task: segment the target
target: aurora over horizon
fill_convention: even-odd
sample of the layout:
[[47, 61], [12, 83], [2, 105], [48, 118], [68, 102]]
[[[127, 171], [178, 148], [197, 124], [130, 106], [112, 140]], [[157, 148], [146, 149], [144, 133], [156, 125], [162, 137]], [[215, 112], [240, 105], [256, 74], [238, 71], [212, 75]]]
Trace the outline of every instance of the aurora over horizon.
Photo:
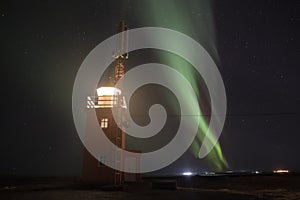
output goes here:
[[[193, 2], [189, 4], [182, 2], [175, 4], [169, 2], [171, 1], [163, 1], [159, 4], [154, 1], [149, 1], [140, 6], [144, 10], [148, 12], [144, 12], [140, 20], [144, 24], [151, 24], [151, 26], [170, 28], [194, 37], [194, 39], [198, 41], [207, 48], [212, 58], [214, 58], [216, 63], [220, 63], [219, 57], [216, 45], [214, 16], [213, 9], [213, 5], [212, 1], [205, 0]], [[206, 96], [204, 96], [197, 83], [197, 78], [200, 78], [194, 73], [196, 73], [186, 61], [182, 61], [180, 57], [167, 53], [162, 53], [158, 55], [164, 63], [176, 69], [188, 79], [200, 101], [205, 101]], [[202, 116], [201, 107], [200, 109], [200, 116], [198, 117], [199, 127], [197, 135], [190, 148], [193, 155], [198, 159], [198, 154], [204, 138], [206, 135], [212, 142], [216, 142], [214, 137], [208, 127], [209, 121]], [[205, 159], [209, 162], [212, 170], [219, 171], [224, 171], [229, 167], [225, 157], [224, 158], [220, 144], [217, 142], [214, 148]], [[193, 10], [197, 10], [197, 14], [205, 17], [206, 21], [197, 21], [192, 17], [193, 13]], [[187, 44], [183, 44], [181, 41], [177, 41], [179, 46], [188, 51], [192, 51]], [[173, 81], [174, 83], [181, 91], [184, 95], [185, 89], [180, 82]], [[186, 97], [186, 102], [195, 101], [197, 100]], [[195, 102], [191, 102], [190, 105], [200, 104]], [[164, 39], [156, 38], [163, 43]], [[191, 106], [189, 111], [193, 111], [193, 106]], [[172, 78], [165, 74], [166, 78]], [[163, 11], [168, 10], [168, 13]], [[172, 99], [168, 100], [172, 102]]]

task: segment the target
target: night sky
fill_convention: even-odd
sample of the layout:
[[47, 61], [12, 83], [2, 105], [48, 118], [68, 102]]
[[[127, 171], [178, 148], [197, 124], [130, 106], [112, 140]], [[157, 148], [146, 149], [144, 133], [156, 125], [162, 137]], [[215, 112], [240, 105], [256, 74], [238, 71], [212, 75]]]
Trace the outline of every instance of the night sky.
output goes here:
[[[126, 20], [130, 28], [149, 26], [156, 26], [151, 18], [145, 17], [148, 1], [129, 0], [125, 1], [110, 0], [102, 1], [32, 1], [0, 1], [1, 45], [2, 105], [0, 152], [0, 175], [74, 176], [79, 176], [81, 171], [83, 147], [76, 132], [72, 116], [72, 89], [77, 71], [84, 59], [93, 48], [107, 38], [116, 33], [116, 24], [122, 19]], [[229, 170], [271, 170], [282, 168], [300, 171], [300, 158], [297, 154], [300, 150], [299, 117], [300, 105], [299, 82], [300, 32], [300, 1], [221, 1], [214, 1], [210, 11], [192, 6], [195, 2], [200, 5], [202, 1], [175, 1], [163, 1], [172, 5], [184, 5], [184, 21], [191, 21], [193, 28], [192, 38], [197, 39], [197, 34], [208, 28], [201, 26], [197, 22], [205, 23], [208, 15], [213, 17], [213, 22], [206, 23], [213, 27], [215, 38], [215, 50], [217, 54], [212, 55], [222, 75], [226, 90], [228, 111], [224, 129], [220, 139], [220, 144], [224, 155], [229, 165]], [[204, 171], [211, 170], [207, 161], [194, 158], [188, 150], [180, 159], [162, 171], [162, 173], [178, 173], [185, 170]], [[184, 32], [184, 28], [171, 27], [168, 22], [173, 14], [171, 9], [165, 11], [161, 26]], [[140, 53], [140, 57], [133, 56], [132, 64], [152, 59]], [[214, 52], [204, 41], [203, 45], [209, 52]], [[157, 18], [157, 13], [153, 11], [153, 17]]]

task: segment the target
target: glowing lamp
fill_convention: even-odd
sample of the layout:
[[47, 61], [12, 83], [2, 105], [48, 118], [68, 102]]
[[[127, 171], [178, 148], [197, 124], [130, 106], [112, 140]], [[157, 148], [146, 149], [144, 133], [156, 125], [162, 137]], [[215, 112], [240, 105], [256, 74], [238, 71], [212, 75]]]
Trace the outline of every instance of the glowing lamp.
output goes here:
[[283, 169], [277, 169], [279, 170], [274, 170], [273, 173], [280, 173], [278, 174], [285, 173], [289, 173], [289, 170]]
[[191, 172], [183, 172], [182, 175], [186, 176], [190, 176], [194, 174]]
[[114, 96], [119, 95], [121, 94], [121, 90], [117, 88], [113, 87], [101, 87], [96, 90], [97, 91], [97, 95], [100, 96]]
[[121, 97], [121, 90], [117, 88], [113, 87], [101, 87], [97, 89], [96, 90], [97, 94], [96, 101], [97, 101], [97, 105], [93, 106], [96, 108], [110, 108], [118, 106], [121, 106], [122, 108], [126, 108], [126, 105], [124, 97]]

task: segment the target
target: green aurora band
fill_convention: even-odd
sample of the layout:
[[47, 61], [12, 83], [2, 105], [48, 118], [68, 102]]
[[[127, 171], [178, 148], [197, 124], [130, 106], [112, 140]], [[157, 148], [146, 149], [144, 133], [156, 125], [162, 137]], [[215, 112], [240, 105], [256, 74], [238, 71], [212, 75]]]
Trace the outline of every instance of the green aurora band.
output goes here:
[[[208, 0], [183, 1], [179, 0], [172, 1], [168, 0], [137, 0], [138, 8], [135, 12], [139, 18], [141, 25], [148, 26], [162, 27], [172, 29], [186, 34], [197, 41], [206, 49], [217, 64], [220, 63], [219, 57], [217, 52], [213, 12], [212, 14], [213, 2], [214, 1]], [[186, 62], [181, 58], [168, 53], [160, 55], [160, 59], [168, 65], [179, 71], [189, 81], [201, 102], [200, 90], [197, 84], [197, 77], [187, 62]], [[200, 108], [200, 114], [197, 118], [199, 125], [197, 136], [191, 146], [190, 149], [194, 156], [198, 159], [198, 154], [204, 138], [207, 136], [211, 141], [216, 141], [213, 134], [208, 129], [208, 123], [202, 113], [203, 113]], [[228, 164], [222, 152], [219, 142], [217, 142], [214, 148], [205, 158], [212, 170], [221, 171], [228, 168]], [[200, 107], [198, 102], [191, 102], [192, 100], [187, 97], [186, 102], [189, 102], [191, 111], [196, 106]], [[174, 81], [174, 83], [183, 94], [185, 92], [185, 88], [178, 82]], [[192, 51], [192, 49], [188, 49], [187, 44], [182, 44], [182, 41], [177, 41], [179, 46], [186, 49], [188, 51]], [[162, 44], [164, 42], [161, 38]]]

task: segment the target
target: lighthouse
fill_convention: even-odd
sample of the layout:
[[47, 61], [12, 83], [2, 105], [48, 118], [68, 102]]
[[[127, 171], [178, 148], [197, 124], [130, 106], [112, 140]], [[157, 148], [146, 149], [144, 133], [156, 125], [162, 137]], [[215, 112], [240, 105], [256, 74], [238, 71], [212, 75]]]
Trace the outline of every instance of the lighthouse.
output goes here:
[[[87, 99], [86, 110], [87, 118], [85, 139], [87, 143], [93, 142], [93, 138], [89, 133], [89, 125], [90, 117], [93, 117], [90, 109], [95, 109], [98, 122], [106, 136], [115, 146], [125, 150], [126, 147], [125, 142], [125, 134], [122, 127], [125, 120], [124, 109], [127, 109], [125, 98], [122, 92], [122, 85], [121, 83], [117, 89], [114, 85], [124, 76], [125, 70], [124, 63], [127, 58], [128, 60], [127, 45], [127, 24], [123, 21], [121, 21], [118, 26], [119, 37], [118, 39], [116, 51], [113, 56], [115, 59], [113, 86], [111, 83], [96, 89], [95, 96], [88, 96]], [[125, 173], [111, 168], [105, 165], [105, 159], [107, 159], [105, 155], [100, 158], [95, 158], [89, 153], [87, 149], [84, 149], [83, 164], [82, 176], [81, 178], [83, 182], [94, 184], [109, 185], [119, 185], [123, 184], [127, 176], [131, 180], [135, 180], [132, 177]], [[114, 164], [121, 169], [123, 166], [125, 161], [121, 152], [118, 148], [117, 148], [110, 153], [114, 154]], [[114, 120], [112, 110], [117, 114], [114, 116], [119, 118], [118, 120]]]

